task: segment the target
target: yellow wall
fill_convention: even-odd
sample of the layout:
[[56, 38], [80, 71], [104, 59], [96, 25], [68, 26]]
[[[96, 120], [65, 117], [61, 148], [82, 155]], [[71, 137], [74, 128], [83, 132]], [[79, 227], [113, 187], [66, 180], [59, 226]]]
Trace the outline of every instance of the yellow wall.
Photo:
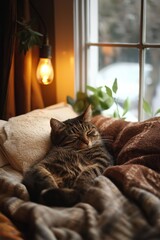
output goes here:
[[55, 70], [56, 92], [56, 100], [57, 102], [66, 101], [66, 96], [69, 95], [73, 97], [74, 97], [74, 52], [73, 48], [74, 44], [73, 39], [74, 41], [73, 30], [73, 0], [54, 0], [55, 22]]

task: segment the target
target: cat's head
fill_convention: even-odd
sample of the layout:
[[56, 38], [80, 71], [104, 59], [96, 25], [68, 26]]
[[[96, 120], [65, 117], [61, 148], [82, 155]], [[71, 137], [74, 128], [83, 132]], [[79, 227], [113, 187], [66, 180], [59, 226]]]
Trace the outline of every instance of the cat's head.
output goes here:
[[70, 148], [77, 149], [82, 149], [90, 147], [100, 142], [101, 140], [100, 135], [98, 131], [95, 126], [91, 123], [92, 111], [91, 106], [89, 105], [83, 114], [74, 118], [61, 122], [59, 120], [51, 118], [50, 122], [51, 128], [51, 138], [53, 145], [57, 146]]

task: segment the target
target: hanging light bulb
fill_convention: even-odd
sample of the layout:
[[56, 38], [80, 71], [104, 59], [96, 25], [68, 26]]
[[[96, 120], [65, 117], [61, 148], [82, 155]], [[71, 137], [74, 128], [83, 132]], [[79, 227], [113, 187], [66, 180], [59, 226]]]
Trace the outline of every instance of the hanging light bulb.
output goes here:
[[54, 75], [54, 71], [52, 66], [51, 59], [52, 56], [51, 55], [52, 50], [50, 45], [49, 44], [48, 38], [49, 37], [45, 36], [43, 45], [41, 49], [40, 50], [40, 59], [37, 67], [36, 78], [37, 76], [37, 81], [41, 84], [46, 85], [50, 84], [53, 80]]
[[51, 62], [52, 61], [48, 58], [40, 58], [37, 69], [37, 74], [36, 72], [37, 79], [40, 84], [46, 85], [50, 84], [53, 80], [54, 73], [53, 72], [53, 68]]

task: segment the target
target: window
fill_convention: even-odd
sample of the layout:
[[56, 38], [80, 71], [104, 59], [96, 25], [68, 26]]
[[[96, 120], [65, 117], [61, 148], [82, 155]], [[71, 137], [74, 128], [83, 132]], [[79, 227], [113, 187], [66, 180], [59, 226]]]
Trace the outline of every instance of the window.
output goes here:
[[117, 77], [118, 87], [117, 94], [119, 105], [128, 97], [130, 102], [130, 120], [142, 120], [150, 117], [143, 111], [143, 98], [150, 104], [154, 114], [160, 106], [160, 47], [160, 20], [159, 16], [160, 10], [160, 2], [156, 0], [86, 0], [79, 1], [75, 1], [75, 27], [76, 31], [75, 35], [76, 53], [79, 61], [76, 65], [76, 77], [78, 76], [77, 83], [78, 81], [77, 89], [85, 90], [86, 84], [95, 87], [108, 85], [110, 88]]

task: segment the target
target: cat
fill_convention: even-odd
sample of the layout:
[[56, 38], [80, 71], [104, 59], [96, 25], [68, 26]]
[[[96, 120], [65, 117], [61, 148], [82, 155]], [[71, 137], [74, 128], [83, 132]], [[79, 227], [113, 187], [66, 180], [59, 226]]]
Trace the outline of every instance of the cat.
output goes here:
[[95, 178], [103, 173], [104, 170], [109, 166], [113, 165], [113, 159], [110, 153], [105, 149], [103, 141], [96, 127], [91, 123], [92, 111], [90, 104], [82, 114], [74, 118], [62, 122], [53, 118], [50, 119], [51, 133], [51, 138], [52, 146], [46, 157], [33, 165], [25, 172], [22, 183], [25, 185], [30, 195], [30, 199], [35, 202], [39, 202], [48, 206], [60, 206], [69, 207], [81, 201]]

